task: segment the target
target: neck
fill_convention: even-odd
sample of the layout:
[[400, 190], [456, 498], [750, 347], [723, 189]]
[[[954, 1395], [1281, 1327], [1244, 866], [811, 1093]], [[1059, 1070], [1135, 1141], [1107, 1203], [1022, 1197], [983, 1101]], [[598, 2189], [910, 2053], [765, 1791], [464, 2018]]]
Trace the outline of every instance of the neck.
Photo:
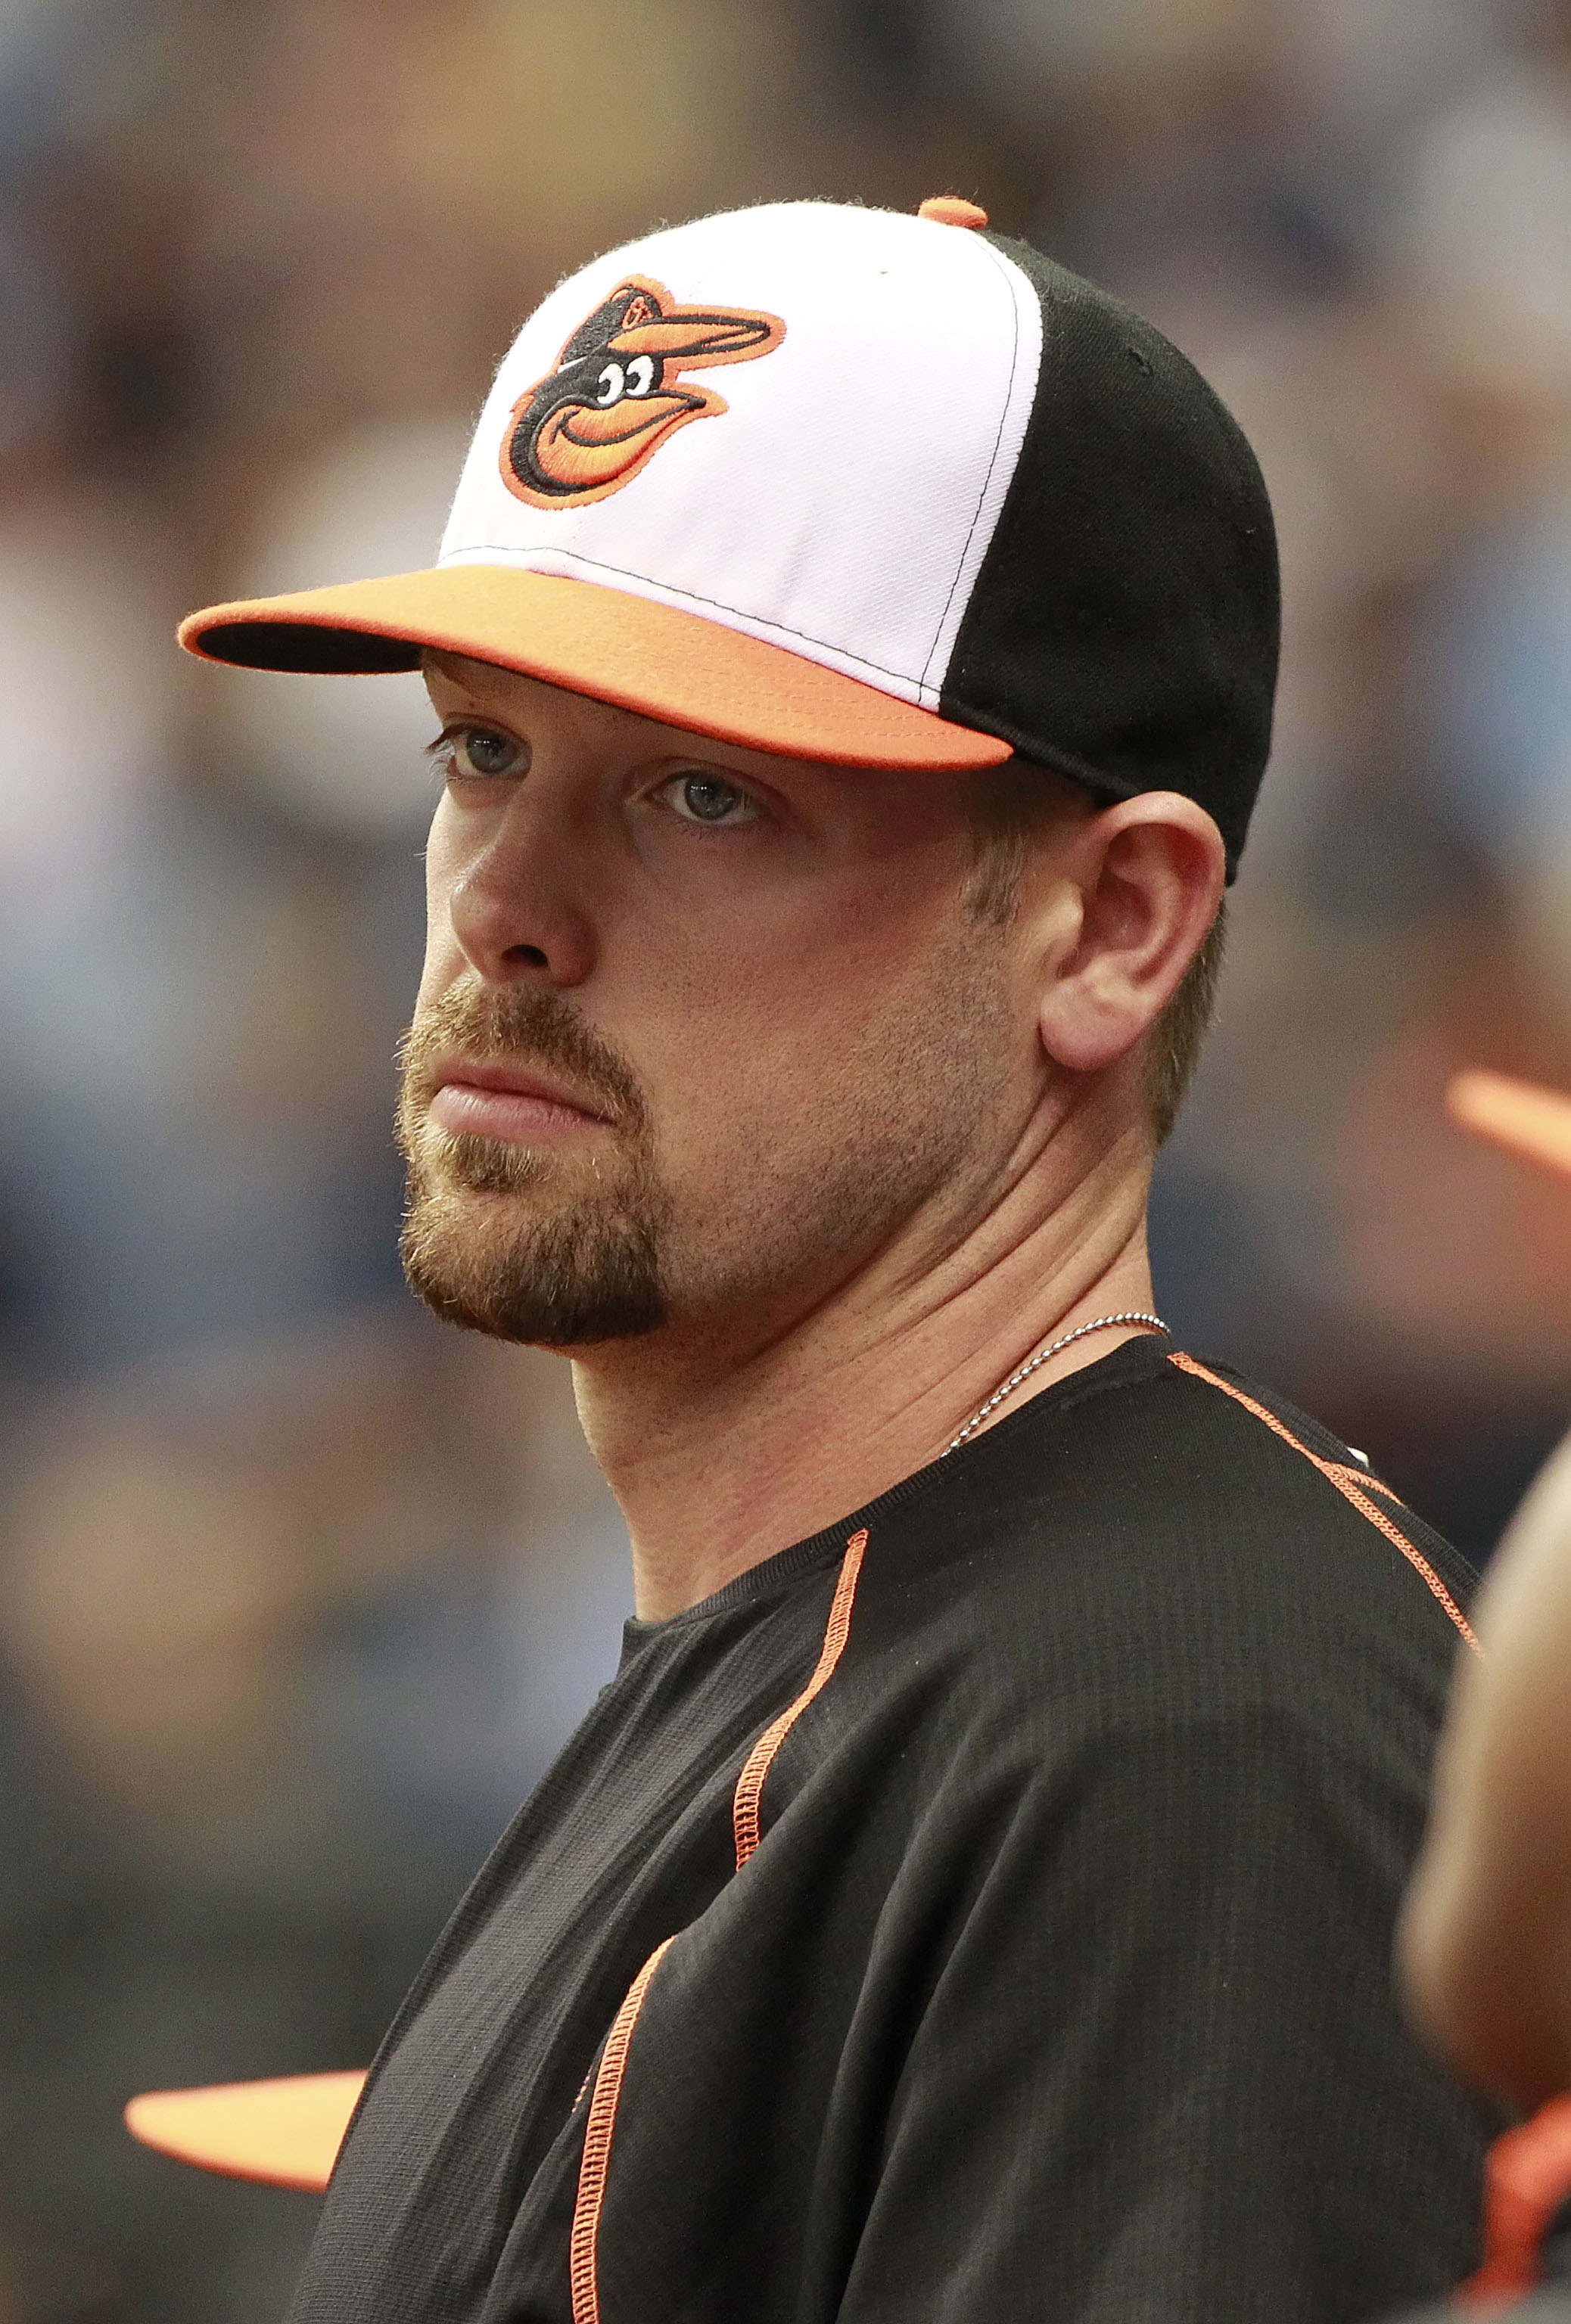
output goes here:
[[[638, 1614], [658, 1619], [698, 1602], [776, 1552], [835, 1523], [939, 1456], [980, 1405], [1036, 1350], [1103, 1314], [1153, 1307], [1144, 1231], [1150, 1151], [1132, 1138], [1112, 1145], [1064, 1196], [1032, 1219], [991, 1214], [937, 1265], [911, 1276], [909, 1250], [889, 1250], [827, 1300], [758, 1344], [698, 1326], [592, 1350], [574, 1367], [580, 1418], [630, 1526]], [[1038, 1368], [983, 1425], [986, 1427], [1139, 1331], [1128, 1326], [1089, 1334]]]

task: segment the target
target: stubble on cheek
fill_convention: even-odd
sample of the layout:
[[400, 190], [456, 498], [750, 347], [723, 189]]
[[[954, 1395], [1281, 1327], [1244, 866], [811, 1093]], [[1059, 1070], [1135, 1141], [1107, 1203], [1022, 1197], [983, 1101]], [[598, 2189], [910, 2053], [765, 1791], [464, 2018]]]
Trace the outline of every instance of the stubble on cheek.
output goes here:
[[[759, 1333], [772, 1333], [838, 1289], [968, 1184], [982, 1123], [995, 1112], [1005, 1070], [1006, 1008], [993, 931], [975, 929], [968, 917], [943, 945], [857, 1009], [843, 986], [791, 1028], [766, 1019], [747, 1031], [733, 1027], [725, 1044], [732, 1056], [772, 1062], [772, 1070], [742, 1071], [725, 1096], [717, 1075], [697, 1150], [673, 1151], [670, 1170], [680, 1191], [664, 1242], [668, 1279], [684, 1316], [746, 1316]], [[945, 1236], [937, 1217], [910, 1244], [929, 1265]]]
[[[670, 1206], [655, 1169], [648, 1109], [632, 1069], [555, 993], [522, 990], [496, 992], [463, 980], [420, 1012], [402, 1044], [397, 1136], [407, 1163], [408, 1203], [400, 1250], [411, 1288], [444, 1320], [513, 1342], [568, 1349], [652, 1332], [667, 1321], [662, 1246]], [[444, 1131], [429, 1120], [435, 1060], [455, 1052], [475, 1062], [532, 1065], [556, 1070], [610, 1120], [590, 1154], [548, 1153], [494, 1139]]]

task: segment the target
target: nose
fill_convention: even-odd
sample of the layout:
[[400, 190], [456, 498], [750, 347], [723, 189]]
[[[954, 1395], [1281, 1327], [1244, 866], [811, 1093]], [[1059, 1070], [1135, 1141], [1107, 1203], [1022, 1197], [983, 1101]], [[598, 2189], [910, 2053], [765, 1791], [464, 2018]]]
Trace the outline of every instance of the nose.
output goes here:
[[441, 874], [436, 849], [432, 849], [432, 921], [444, 903], [454, 939], [471, 967], [486, 982], [503, 985], [533, 981], [564, 990], [582, 983], [594, 965], [595, 947], [590, 915], [573, 891], [570, 839], [525, 784], [477, 851], [457, 866], [444, 899], [434, 891]]

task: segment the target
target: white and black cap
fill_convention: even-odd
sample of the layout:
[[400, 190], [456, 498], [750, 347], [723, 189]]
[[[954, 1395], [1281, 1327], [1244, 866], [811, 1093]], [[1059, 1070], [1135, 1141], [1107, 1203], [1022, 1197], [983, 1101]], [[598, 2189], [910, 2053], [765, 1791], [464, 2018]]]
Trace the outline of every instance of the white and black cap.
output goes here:
[[938, 197], [916, 216], [816, 202], [766, 205], [662, 230], [594, 261], [546, 298], [507, 353], [482, 414], [434, 567], [207, 609], [182, 625], [182, 642], [209, 659], [281, 670], [407, 670], [428, 645], [492, 661], [714, 738], [852, 767], [983, 768], [1020, 753], [1113, 798], [1163, 788], [1190, 795], [1214, 816], [1234, 868], [1269, 746], [1280, 620], [1274, 534], [1261, 475], [1241, 430], [1195, 369], [1160, 334], [1117, 301], [1024, 244], [993, 234], [973, 205]]

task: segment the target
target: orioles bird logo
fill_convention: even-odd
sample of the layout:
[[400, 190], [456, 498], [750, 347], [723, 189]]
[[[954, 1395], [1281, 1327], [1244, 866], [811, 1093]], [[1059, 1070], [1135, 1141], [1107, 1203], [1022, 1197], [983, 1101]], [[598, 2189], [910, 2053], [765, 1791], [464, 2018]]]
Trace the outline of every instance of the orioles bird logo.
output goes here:
[[778, 347], [785, 334], [784, 322], [772, 315], [747, 310], [716, 311], [681, 305], [657, 281], [634, 277], [624, 281], [575, 330], [561, 349], [555, 370], [526, 391], [513, 407], [500, 462], [504, 481], [514, 494], [535, 506], [556, 508], [594, 501], [623, 487], [675, 431], [690, 421], [724, 413], [728, 406], [717, 393], [680, 382], [680, 371], [756, 359]]

